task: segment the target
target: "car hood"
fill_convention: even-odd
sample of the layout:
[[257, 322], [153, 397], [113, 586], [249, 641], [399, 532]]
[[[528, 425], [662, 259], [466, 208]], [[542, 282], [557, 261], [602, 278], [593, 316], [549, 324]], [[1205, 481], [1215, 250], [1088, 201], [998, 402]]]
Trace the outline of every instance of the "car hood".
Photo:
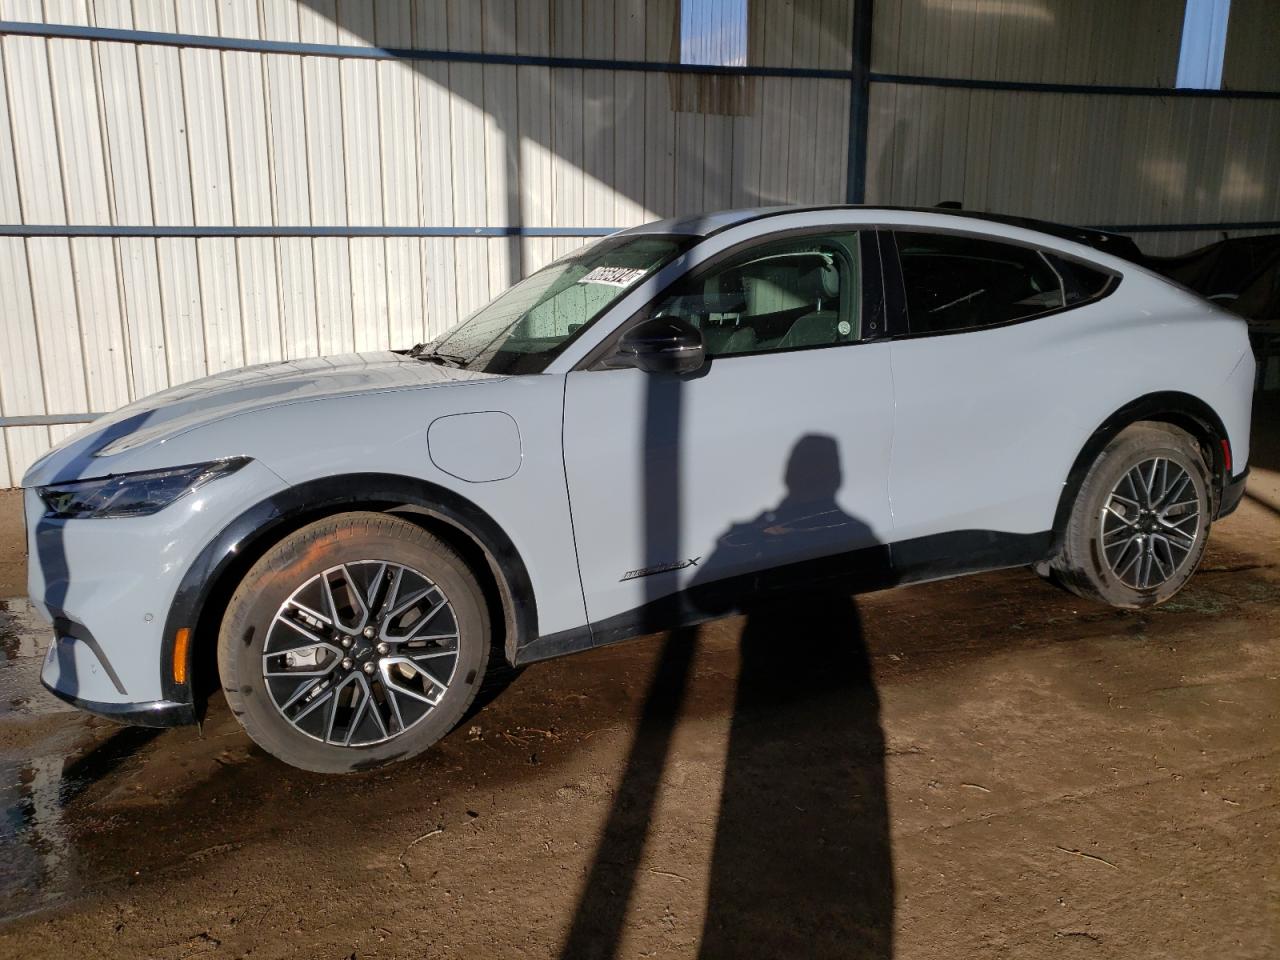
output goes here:
[[270, 363], [229, 371], [161, 391], [103, 416], [64, 441], [29, 469], [23, 486], [36, 486], [64, 479], [102, 475], [112, 472], [111, 456], [165, 440], [205, 424], [262, 409], [301, 402], [394, 390], [420, 389], [485, 380], [501, 380], [500, 376], [452, 368], [387, 351]]

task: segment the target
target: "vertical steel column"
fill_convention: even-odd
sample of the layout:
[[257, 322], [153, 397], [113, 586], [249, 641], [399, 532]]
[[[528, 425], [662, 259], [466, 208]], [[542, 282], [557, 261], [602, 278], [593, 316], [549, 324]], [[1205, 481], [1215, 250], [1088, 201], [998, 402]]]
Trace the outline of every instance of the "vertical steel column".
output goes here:
[[874, 0], [855, 0], [853, 24], [848, 141], [846, 203], [857, 204], [865, 202], [869, 115], [869, 84]]

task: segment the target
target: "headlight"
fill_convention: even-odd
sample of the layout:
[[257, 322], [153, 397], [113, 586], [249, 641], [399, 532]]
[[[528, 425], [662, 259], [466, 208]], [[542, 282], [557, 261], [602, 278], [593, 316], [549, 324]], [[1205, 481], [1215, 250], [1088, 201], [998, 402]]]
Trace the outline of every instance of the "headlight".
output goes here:
[[38, 493], [48, 509], [48, 515], [61, 518], [135, 517], [153, 514], [210, 481], [235, 472], [249, 462], [247, 456], [153, 471], [132, 473], [40, 487]]

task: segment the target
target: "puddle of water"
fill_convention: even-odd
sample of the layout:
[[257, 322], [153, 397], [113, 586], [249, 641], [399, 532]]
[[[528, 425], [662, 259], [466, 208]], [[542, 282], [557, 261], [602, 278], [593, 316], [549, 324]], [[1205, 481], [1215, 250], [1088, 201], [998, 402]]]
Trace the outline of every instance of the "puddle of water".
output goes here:
[[44, 655], [52, 637], [52, 630], [35, 612], [27, 599], [0, 600], [0, 672], [0, 721], [7, 720], [12, 713], [30, 717], [55, 713], [74, 712], [73, 708], [58, 699], [44, 689], [39, 680]]
[[25, 600], [0, 601], [0, 870], [0, 922], [54, 904], [72, 892], [77, 882], [76, 853], [69, 814], [78, 796], [113, 771], [159, 732], [134, 728], [110, 728], [106, 737], [95, 731], [88, 717], [51, 695], [40, 685], [39, 672], [52, 633]]
[[0, 853], [0, 920], [9, 919], [53, 903], [69, 889], [71, 849], [62, 815], [62, 807], [58, 797], [63, 758], [45, 755], [16, 762], [7, 758], [0, 761]]

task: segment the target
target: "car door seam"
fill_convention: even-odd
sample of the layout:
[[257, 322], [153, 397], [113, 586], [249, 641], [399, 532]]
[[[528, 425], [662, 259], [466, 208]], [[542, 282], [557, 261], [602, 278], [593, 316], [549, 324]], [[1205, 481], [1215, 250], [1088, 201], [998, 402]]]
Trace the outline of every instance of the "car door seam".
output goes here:
[[568, 508], [570, 531], [572, 541], [582, 603], [582, 625], [591, 633], [590, 617], [581, 565], [582, 561], [577, 539], [575, 520], [566, 454], [566, 439], [565, 420], [567, 405], [567, 396], [568, 374], [562, 374], [562, 391], [560, 437], [562, 471], [564, 479], [564, 486]]

